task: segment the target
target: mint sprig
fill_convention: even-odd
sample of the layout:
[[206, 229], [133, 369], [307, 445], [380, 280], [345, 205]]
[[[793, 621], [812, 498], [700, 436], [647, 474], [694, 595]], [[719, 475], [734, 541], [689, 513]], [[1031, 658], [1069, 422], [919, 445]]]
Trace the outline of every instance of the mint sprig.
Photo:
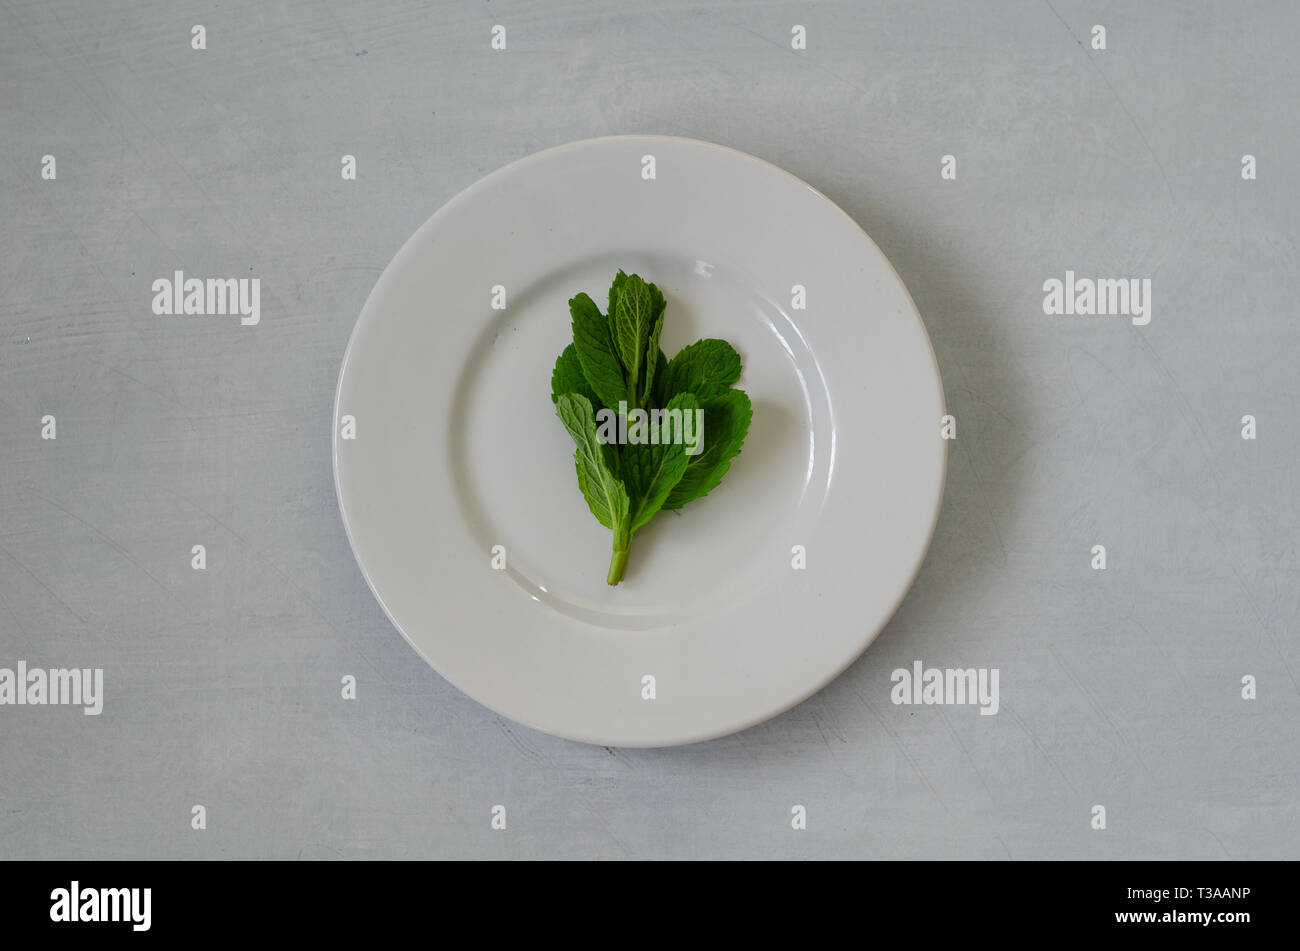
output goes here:
[[[606, 582], [616, 586], [624, 577], [632, 537], [662, 509], [678, 509], [715, 489], [743, 445], [753, 413], [747, 393], [733, 387], [741, 373], [741, 357], [725, 340], [698, 340], [669, 360], [659, 347], [667, 300], [654, 284], [619, 270], [610, 288], [608, 312], [603, 314], [586, 292], [569, 300], [573, 339], [556, 360], [551, 385], [556, 412], [575, 443], [575, 466], [580, 490], [597, 520], [612, 532], [612, 556]], [[645, 420], [656, 419], [657, 442], [645, 439]], [[631, 438], [609, 439], [614, 433]]]

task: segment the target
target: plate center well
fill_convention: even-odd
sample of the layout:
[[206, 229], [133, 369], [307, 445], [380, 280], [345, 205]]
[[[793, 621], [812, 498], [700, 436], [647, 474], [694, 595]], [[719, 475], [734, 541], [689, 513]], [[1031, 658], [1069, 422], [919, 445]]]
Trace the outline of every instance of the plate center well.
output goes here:
[[[828, 391], [817, 363], [787, 311], [757, 291], [753, 279], [716, 262], [641, 253], [614, 254], [575, 262], [512, 294], [505, 310], [473, 315], [484, 327], [467, 357], [455, 394], [447, 457], [463, 515], [486, 556], [497, 545], [504, 547], [506, 572], [524, 594], [566, 615], [605, 627], [644, 629], [688, 619], [758, 587], [777, 570], [791, 571], [792, 547], [810, 533], [829, 485], [834, 429]], [[744, 369], [738, 386], [747, 392], [755, 410], [745, 445], [718, 488], [676, 512], [662, 512], [635, 534], [625, 580], [615, 588], [604, 583], [611, 552], [611, 533], [592, 516], [576, 484], [573, 445], [550, 401], [550, 378], [556, 357], [572, 339], [567, 300], [583, 290], [605, 311], [609, 283], [619, 267], [657, 284], [668, 300], [661, 346], [669, 357], [701, 336], [727, 339], [741, 354]]]

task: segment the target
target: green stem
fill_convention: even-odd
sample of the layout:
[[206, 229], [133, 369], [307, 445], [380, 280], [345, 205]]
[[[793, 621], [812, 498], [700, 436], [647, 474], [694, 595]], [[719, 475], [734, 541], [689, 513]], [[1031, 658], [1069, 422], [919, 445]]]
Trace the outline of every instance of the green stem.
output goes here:
[[612, 586], [620, 583], [624, 576], [629, 554], [628, 550], [625, 549], [621, 551], [615, 550], [611, 559], [609, 571], [607, 577], [607, 583]]
[[613, 540], [613, 552], [607, 577], [607, 583], [612, 586], [620, 583], [623, 579], [628, 559], [631, 538], [630, 525], [630, 520], [624, 519], [614, 531]]

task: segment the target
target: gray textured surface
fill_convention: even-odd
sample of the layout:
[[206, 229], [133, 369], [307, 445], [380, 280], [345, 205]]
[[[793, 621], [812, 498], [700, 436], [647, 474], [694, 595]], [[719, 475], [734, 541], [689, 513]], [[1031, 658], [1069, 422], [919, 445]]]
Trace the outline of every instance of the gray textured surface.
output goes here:
[[[944, 3], [840, 4], [433, 4], [88, 3], [6, 0], [0, 5], [0, 268], [4, 290], [0, 366], [0, 665], [103, 666], [107, 699], [98, 719], [69, 708], [0, 707], [0, 857], [750, 856], [985, 857], [1295, 857], [1300, 856], [1297, 435], [1298, 66], [1295, 4]], [[398, 246], [443, 202], [490, 170], [547, 145], [636, 130], [717, 140], [780, 164], [828, 193], [874, 236], [910, 287], [934, 340], [957, 430], [939, 532], [918, 582], [894, 621], [858, 664], [813, 700], [749, 732], [687, 749], [613, 752], [550, 738], [495, 718], [427, 670], [383, 617], [352, 560], [333, 500], [328, 439], [339, 358], [367, 292]], [[1043, 316], [1041, 283], [1071, 267], [1085, 275], [1154, 279], [1151, 325]], [[261, 276], [263, 322], [153, 316], [149, 283], [179, 268], [196, 275]], [[1002, 711], [890, 705], [889, 672], [913, 662], [1000, 668]], [[341, 154], [358, 156], [359, 181], [340, 181]], [[508, 51], [488, 50], [492, 24], [508, 26]], [[1087, 48], [1091, 24], [1107, 26], [1108, 51]], [[957, 156], [958, 181], [939, 180], [941, 154]], [[790, 830], [791, 804], [808, 806], [808, 831]], [[208, 571], [190, 570], [193, 543], [208, 545]], [[808, 26], [808, 50], [789, 50], [793, 23]], [[1109, 570], [1089, 570], [1094, 543], [1108, 546]], [[340, 699], [340, 676], [358, 676], [359, 700]], [[38, 438], [44, 413], [58, 416], [58, 441]], [[508, 831], [489, 830], [494, 803], [508, 806]], [[1259, 417], [1258, 441], [1238, 438], [1245, 413]], [[207, 26], [208, 50], [190, 50], [191, 24]], [[1258, 156], [1259, 180], [1241, 180], [1242, 154]], [[1242, 675], [1259, 677], [1258, 700], [1240, 699]], [[1108, 829], [1089, 829], [1092, 804], [1107, 806]], [[192, 804], [207, 806], [208, 830], [190, 829]], [[58, 180], [40, 180], [44, 153], [57, 156]]]

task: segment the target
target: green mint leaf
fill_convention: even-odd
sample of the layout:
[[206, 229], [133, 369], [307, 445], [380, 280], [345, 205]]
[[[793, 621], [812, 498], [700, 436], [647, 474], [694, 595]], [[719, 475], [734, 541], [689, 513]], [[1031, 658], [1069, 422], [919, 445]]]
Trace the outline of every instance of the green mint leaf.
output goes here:
[[740, 452], [752, 418], [752, 406], [746, 392], [736, 389], [729, 389], [719, 394], [699, 402], [703, 414], [704, 435], [702, 453], [688, 457], [685, 470], [664, 501], [662, 507], [669, 510], [678, 509], [689, 502], [704, 496], [717, 486], [729, 468], [733, 458]]
[[601, 314], [593, 300], [585, 293], [580, 293], [569, 302], [575, 348], [583, 373], [591, 388], [604, 406], [617, 408], [619, 402], [629, 398], [623, 367], [617, 355], [608, 317]]
[[576, 444], [575, 463], [579, 485], [592, 513], [602, 525], [614, 531], [616, 551], [621, 533], [623, 540], [622, 551], [627, 549], [629, 500], [624, 484], [614, 475], [612, 460], [615, 447], [599, 442], [592, 404], [586, 397], [578, 394], [562, 394], [555, 400], [556, 412]]
[[616, 310], [618, 294], [623, 284], [626, 280], [627, 276], [623, 270], [619, 269], [611, 284], [609, 292], [607, 313], [610, 326], [611, 338], [614, 334], [613, 321]]
[[652, 282], [648, 286], [652, 305], [651, 327], [645, 351], [644, 382], [638, 394], [642, 406], [648, 407], [652, 405], [653, 388], [654, 380], [661, 366], [667, 363], [660, 347], [660, 339], [666, 307], [664, 295]]
[[[683, 440], [686, 432], [698, 439], [703, 436], [697, 424], [698, 403], [693, 394], [685, 393], [674, 397], [665, 409], [669, 413], [676, 411], [681, 414], [685, 429], [680, 431], [676, 425], [659, 427], [659, 444], [628, 442], [620, 446], [631, 510], [630, 530], [634, 532], [650, 521], [663, 505], [671, 492], [688, 468], [687, 446]], [[665, 423], [673, 417], [665, 415]]]
[[647, 405], [662, 406], [676, 393], [661, 398], [662, 385], [669, 361], [665, 353], [660, 349], [658, 354], [651, 395], [647, 401]]
[[654, 315], [654, 305], [650, 291], [645, 282], [637, 275], [629, 275], [611, 291], [615, 295], [610, 316], [612, 322], [617, 352], [625, 372], [625, 384], [630, 407], [639, 406], [643, 399], [641, 382]]
[[566, 347], [557, 360], [553, 372], [551, 382], [553, 403], [562, 395], [572, 393], [584, 396], [591, 404], [594, 410], [598, 410], [604, 406], [589, 384], [583, 372], [575, 346], [571, 343]]
[[739, 379], [741, 368], [740, 356], [728, 342], [717, 339], [703, 339], [684, 348], [669, 361], [663, 375], [656, 375], [659, 381], [654, 402], [661, 405], [677, 393], [690, 392], [703, 402], [724, 392]]
[[[662, 509], [676, 509], [711, 492], [719, 483], [743, 445], [752, 417], [752, 406], [745, 392], [731, 388], [741, 375], [741, 357], [729, 343], [711, 338], [695, 342], [669, 360], [660, 347], [667, 300], [654, 284], [619, 270], [610, 287], [608, 313], [603, 315], [590, 296], [582, 292], [569, 301], [574, 341], [557, 358], [550, 383], [556, 412], [575, 442], [575, 465], [580, 489], [594, 516], [612, 532], [612, 555], [606, 581], [615, 586], [624, 578], [632, 537]], [[686, 424], [675, 431], [659, 432], [674, 415]], [[604, 418], [608, 410], [623, 410], [615, 418]], [[611, 431], [620, 433], [617, 442], [611, 442]]]

